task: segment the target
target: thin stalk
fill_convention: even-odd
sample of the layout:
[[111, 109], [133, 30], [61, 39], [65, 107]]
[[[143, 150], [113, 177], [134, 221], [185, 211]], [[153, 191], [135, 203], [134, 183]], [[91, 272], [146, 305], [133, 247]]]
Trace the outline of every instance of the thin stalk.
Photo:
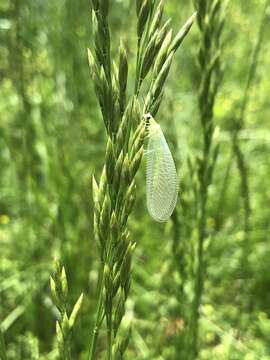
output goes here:
[[[243, 128], [245, 124], [246, 110], [249, 102], [250, 96], [250, 90], [255, 77], [258, 63], [258, 60], [263, 40], [265, 27], [267, 20], [267, 9], [270, 4], [270, 0], [266, 0], [255, 44], [253, 50], [245, 87], [241, 104], [239, 117], [237, 121], [237, 125], [233, 133], [232, 138], [232, 147], [237, 163], [238, 170], [240, 174], [241, 182], [241, 196], [243, 200], [244, 218], [245, 246], [248, 250], [250, 224], [251, 208], [250, 199], [250, 195], [248, 177], [248, 168], [246, 163], [244, 154], [241, 149], [238, 136], [239, 131]], [[247, 251], [244, 251], [244, 256], [245, 260], [247, 257], [246, 255]]]
[[103, 279], [103, 275], [104, 271], [102, 266], [101, 270], [101, 274], [99, 290], [98, 301], [96, 315], [96, 319], [93, 331], [91, 342], [88, 359], [90, 360], [94, 360], [95, 359], [95, 355], [100, 326], [101, 326], [103, 318], [103, 286], [104, 288]]
[[2, 335], [1, 327], [0, 330], [0, 356], [1, 360], [7, 360], [6, 349], [4, 338], [3, 333]]
[[195, 359], [198, 355], [199, 351], [198, 337], [199, 327], [199, 317], [200, 319], [199, 309], [204, 289], [205, 271], [204, 244], [206, 236], [206, 223], [208, 195], [208, 187], [209, 185], [206, 180], [206, 176], [208, 165], [208, 154], [209, 149], [204, 153], [203, 166], [202, 172], [203, 172], [201, 187], [200, 190], [200, 215], [198, 221], [198, 233], [199, 231], [198, 240], [197, 256], [198, 266], [195, 275], [195, 286], [194, 293], [195, 293], [192, 305], [191, 328], [190, 338], [192, 343], [191, 348], [190, 355], [191, 353], [191, 359]]
[[216, 232], [217, 230], [218, 232], [222, 225], [223, 221], [222, 222], [223, 217], [224, 201], [226, 197], [227, 190], [230, 189], [228, 185], [230, 180], [230, 173], [232, 165], [233, 157], [233, 151], [231, 151], [229, 159], [227, 164], [225, 173], [223, 179], [221, 189], [219, 192], [220, 195], [217, 204], [217, 210], [214, 212], [218, 215], [216, 215]]
[[267, 17], [269, 16], [267, 13], [267, 9], [269, 5], [270, 7], [270, 1], [266, 0], [260, 24], [256, 41], [253, 49], [250, 66], [249, 69], [245, 88], [244, 92], [243, 99], [240, 110], [240, 116], [241, 128], [244, 124], [244, 121], [246, 110], [250, 97], [250, 89], [254, 80], [256, 73], [258, 62], [258, 60], [263, 40], [265, 27], [267, 22]]
[[[218, 145], [214, 143], [213, 135], [214, 133], [214, 109], [215, 99], [219, 88], [221, 75], [220, 55], [221, 49], [220, 38], [225, 16], [224, 3], [220, 0], [213, 2], [206, 0], [196, 0], [195, 4], [198, 15], [198, 23], [201, 39], [199, 54], [198, 56], [201, 74], [198, 97], [199, 109], [199, 115], [202, 132], [202, 146], [201, 155], [197, 163], [198, 195], [197, 228], [197, 240], [195, 256], [196, 260], [196, 265], [194, 277], [194, 292], [191, 309], [190, 322], [187, 341], [187, 350], [188, 359], [196, 359], [199, 353], [199, 320], [200, 316], [199, 311], [203, 295], [205, 279], [206, 265], [204, 246], [207, 235], [207, 224], [208, 190], [211, 183], [217, 155], [218, 151]], [[212, 64], [211, 68], [208, 64]]]
[[109, 320], [110, 323], [107, 329], [107, 360], [112, 360], [112, 325], [111, 327], [112, 321], [112, 315]]

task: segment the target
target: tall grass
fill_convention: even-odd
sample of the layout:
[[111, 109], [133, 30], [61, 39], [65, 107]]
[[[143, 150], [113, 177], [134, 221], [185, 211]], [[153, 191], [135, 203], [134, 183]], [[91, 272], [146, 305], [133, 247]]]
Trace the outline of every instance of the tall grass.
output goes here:
[[216, 99], [222, 80], [222, 44], [221, 37], [225, 19], [225, 3], [221, 1], [198, 0], [194, 2], [197, 13], [197, 21], [199, 32], [199, 48], [197, 61], [198, 69], [198, 113], [199, 127], [194, 121], [196, 128], [195, 141], [186, 156], [186, 162], [182, 168], [182, 176], [180, 185], [181, 203], [172, 218], [173, 223], [172, 232], [172, 251], [174, 259], [174, 267], [177, 271], [179, 276], [177, 291], [177, 297], [179, 304], [179, 317], [183, 322], [183, 328], [178, 337], [175, 344], [176, 352], [182, 359], [198, 359], [200, 348], [200, 311], [203, 300], [208, 258], [207, 250], [212, 236], [209, 231], [207, 221], [209, 214], [208, 206], [210, 201], [209, 187], [212, 183], [213, 176], [219, 151], [219, 144], [215, 136], [214, 108]]
[[194, 296], [192, 301], [191, 312], [188, 334], [188, 358], [194, 359], [198, 356], [199, 350], [199, 330], [200, 308], [204, 289], [204, 285], [207, 267], [205, 255], [205, 244], [209, 237], [207, 230], [207, 221], [209, 189], [211, 183], [219, 149], [219, 145], [214, 142], [214, 133], [215, 129], [214, 118], [214, 110], [215, 100], [220, 86], [221, 78], [221, 34], [224, 26], [225, 16], [224, 2], [220, 1], [196, 0], [195, 7], [198, 12], [198, 25], [200, 33], [200, 46], [198, 56], [198, 61], [200, 69], [200, 80], [198, 97], [199, 117], [202, 134], [202, 148], [195, 162], [195, 168], [197, 179], [196, 192], [196, 232], [194, 272]]
[[[100, 259], [99, 292], [96, 321], [92, 337], [89, 358], [94, 360], [99, 331], [104, 319], [106, 320], [107, 336], [107, 360], [114, 358], [122, 359], [127, 348], [130, 337], [130, 327], [126, 328], [124, 333], [121, 333], [121, 324], [125, 315], [125, 304], [129, 293], [131, 278], [131, 260], [136, 244], [132, 239], [128, 229], [127, 222], [134, 205], [136, 192], [135, 177], [140, 165], [143, 154], [143, 147], [145, 132], [144, 114], [149, 113], [153, 116], [157, 114], [163, 95], [163, 88], [171, 66], [173, 56], [191, 27], [194, 17], [193, 15], [174, 37], [168, 22], [162, 23], [163, 9], [163, 0], [156, 5], [155, 1], [147, 0], [142, 1], [138, 0], [136, 4], [137, 19], [137, 55], [134, 85], [134, 93], [129, 96], [126, 92], [128, 73], [128, 64], [127, 53], [123, 43], [120, 44], [118, 65], [112, 66], [110, 43], [111, 39], [108, 21], [109, 9], [109, 1], [92, 1], [92, 21], [94, 40], [94, 54], [88, 49], [89, 62], [96, 93], [108, 138], [104, 167], [98, 184], [93, 177], [93, 192], [95, 211], [95, 236], [99, 247]], [[143, 82], [147, 76], [151, 79], [146, 92], [145, 100], [141, 107], [141, 91]]]
[[[175, 36], [170, 26], [190, 8], [190, 4], [173, 0], [166, 2], [166, 12], [161, 1], [92, 1], [92, 27], [89, 60], [93, 82], [87, 78], [89, 71], [85, 49], [89, 40], [89, 5], [84, 0], [52, 2], [14, 0], [0, 4], [1, 100], [0, 147], [0, 358], [13, 360], [98, 359], [120, 359], [124, 358], [155, 359], [233, 358], [239, 360], [246, 356], [263, 359], [268, 357], [269, 314], [267, 305], [269, 296], [267, 261], [269, 256], [268, 235], [269, 226], [268, 195], [268, 134], [266, 130], [262, 140], [252, 136], [246, 147], [242, 142], [242, 130], [249, 126], [260, 127], [267, 111], [267, 94], [260, 93], [256, 100], [252, 99], [255, 81], [268, 90], [266, 76], [259, 77], [270, 63], [265, 55], [263, 66], [257, 67], [268, 49], [265, 41], [270, 13], [265, 6], [262, 19], [257, 16], [258, 4], [250, 4], [243, 10], [243, 2], [236, 1], [225, 28], [230, 32], [235, 25], [235, 40], [226, 49], [236, 57], [247, 50], [242, 35], [247, 33], [249, 20], [255, 42], [249, 69], [230, 59], [227, 68], [240, 70], [236, 81], [231, 72], [227, 74], [224, 89], [216, 102], [222, 78], [222, 67], [226, 58], [220, 42], [224, 14], [223, 1], [195, 1], [199, 25], [178, 60], [173, 55], [191, 27], [193, 16]], [[167, 224], [154, 224], [147, 214], [143, 174], [138, 174], [143, 160], [145, 132], [144, 114], [151, 113], [164, 129], [175, 160], [179, 159], [180, 193], [177, 209]], [[264, 101], [259, 117], [252, 112], [256, 101]], [[94, 207], [86, 195], [91, 176]], [[215, 135], [215, 124], [220, 120], [221, 147]], [[228, 133], [223, 114], [234, 122]], [[170, 70], [177, 76], [165, 86]], [[66, 266], [51, 264], [56, 256]], [[176, 60], [182, 66], [171, 70], [171, 63]], [[198, 51], [198, 37], [200, 48], [197, 64], [192, 58]], [[123, 30], [127, 38], [119, 40], [117, 35]], [[171, 22], [163, 17], [171, 12], [174, 17]], [[227, 152], [231, 150], [231, 158], [227, 169]], [[178, 92], [179, 88], [188, 89], [189, 93]], [[95, 230], [93, 239], [92, 218], [93, 214]], [[239, 156], [237, 168], [232, 167]], [[228, 114], [228, 103], [233, 110]], [[84, 302], [80, 294], [83, 288]]]
[[250, 232], [251, 226], [250, 221], [252, 208], [251, 206], [248, 167], [248, 162], [240, 144], [239, 136], [239, 132], [244, 129], [246, 120], [246, 114], [250, 98], [251, 87], [252, 87], [256, 74], [257, 67], [266, 27], [268, 19], [267, 9], [269, 8], [270, 4], [269, 0], [267, 0], [264, 5], [263, 12], [259, 26], [251, 57], [245, 85], [241, 102], [238, 116], [235, 123], [235, 128], [232, 134], [232, 146], [234, 155], [236, 160], [241, 182], [240, 188], [244, 212], [243, 228], [245, 233], [243, 256], [243, 267], [246, 268], [248, 256], [250, 249]]

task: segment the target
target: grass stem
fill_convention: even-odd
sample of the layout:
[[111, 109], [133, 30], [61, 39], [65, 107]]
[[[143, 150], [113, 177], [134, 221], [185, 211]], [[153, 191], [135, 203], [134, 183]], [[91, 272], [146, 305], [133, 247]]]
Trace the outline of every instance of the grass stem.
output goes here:
[[92, 334], [92, 336], [88, 359], [90, 360], [94, 360], [95, 359], [95, 355], [97, 343], [99, 332], [100, 327], [102, 323], [103, 315], [103, 266], [101, 269], [100, 281], [99, 279], [100, 283], [98, 290], [99, 291], [97, 309], [96, 315], [96, 319]]

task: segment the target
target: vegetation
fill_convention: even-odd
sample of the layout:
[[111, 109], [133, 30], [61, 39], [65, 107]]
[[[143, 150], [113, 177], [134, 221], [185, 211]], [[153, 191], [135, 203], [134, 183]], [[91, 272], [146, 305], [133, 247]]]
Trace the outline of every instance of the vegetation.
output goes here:
[[[267, 76], [270, 69], [269, 25], [270, 21], [270, 0], [253, 1], [197, 0], [193, 1], [121, 0], [67, 0], [52, 2], [32, 0], [2, 0], [0, 4], [0, 112], [0, 356], [0, 360], [141, 359], [169, 360], [173, 359], [270, 360], [269, 217], [269, 99], [270, 83]], [[159, 148], [158, 140], [167, 141], [179, 175], [179, 195], [175, 210], [169, 220], [163, 223], [154, 222], [147, 210], [145, 168], [148, 137], [146, 114], [151, 114], [159, 126], [154, 148]], [[154, 206], [161, 205], [153, 192]], [[172, 161], [166, 145], [166, 157]]]

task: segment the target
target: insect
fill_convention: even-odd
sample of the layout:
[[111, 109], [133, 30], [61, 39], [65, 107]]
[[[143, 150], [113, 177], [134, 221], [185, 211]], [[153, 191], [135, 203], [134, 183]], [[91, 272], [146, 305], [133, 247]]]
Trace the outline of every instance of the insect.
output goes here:
[[169, 219], [176, 205], [178, 194], [178, 178], [174, 161], [167, 143], [162, 131], [160, 127], [149, 113], [145, 115], [147, 138], [148, 141], [146, 153], [146, 192], [147, 206], [149, 213], [153, 219], [159, 222], [163, 222]]

